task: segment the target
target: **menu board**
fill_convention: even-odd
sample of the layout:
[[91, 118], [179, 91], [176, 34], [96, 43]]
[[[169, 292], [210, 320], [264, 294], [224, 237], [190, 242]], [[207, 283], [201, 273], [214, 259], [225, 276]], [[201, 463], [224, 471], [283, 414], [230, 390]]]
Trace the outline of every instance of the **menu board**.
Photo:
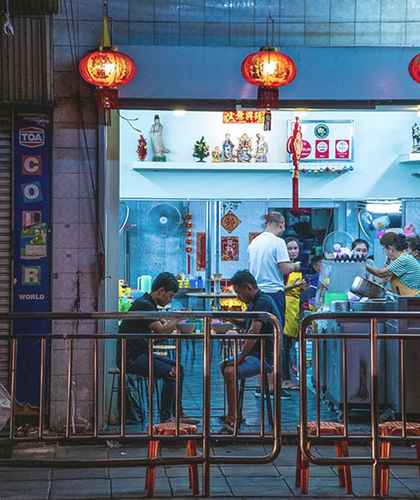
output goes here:
[[[301, 120], [301, 124], [303, 140], [303, 146], [301, 162], [310, 162], [347, 161], [345, 162], [353, 161], [353, 138], [354, 122], [351, 120], [329, 120], [323, 121], [305, 120]], [[288, 120], [288, 138], [292, 135], [294, 120]]]

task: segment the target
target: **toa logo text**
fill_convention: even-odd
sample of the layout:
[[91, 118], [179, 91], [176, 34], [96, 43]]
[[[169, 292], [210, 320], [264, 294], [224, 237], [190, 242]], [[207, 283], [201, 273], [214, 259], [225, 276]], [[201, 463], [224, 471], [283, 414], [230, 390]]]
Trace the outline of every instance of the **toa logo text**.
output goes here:
[[19, 145], [30, 148], [37, 148], [45, 145], [45, 133], [44, 129], [37, 127], [28, 127], [19, 129]]

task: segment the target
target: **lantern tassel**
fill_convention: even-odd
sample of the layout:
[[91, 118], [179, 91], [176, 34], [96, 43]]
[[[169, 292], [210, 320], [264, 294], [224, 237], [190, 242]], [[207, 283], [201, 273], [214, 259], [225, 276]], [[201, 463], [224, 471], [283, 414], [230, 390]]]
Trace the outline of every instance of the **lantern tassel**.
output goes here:
[[298, 174], [296, 171], [293, 176], [292, 183], [292, 211], [295, 215], [299, 213], [299, 189]]
[[275, 108], [279, 107], [279, 95], [278, 88], [272, 87], [259, 87], [257, 95], [257, 106], [261, 108]]

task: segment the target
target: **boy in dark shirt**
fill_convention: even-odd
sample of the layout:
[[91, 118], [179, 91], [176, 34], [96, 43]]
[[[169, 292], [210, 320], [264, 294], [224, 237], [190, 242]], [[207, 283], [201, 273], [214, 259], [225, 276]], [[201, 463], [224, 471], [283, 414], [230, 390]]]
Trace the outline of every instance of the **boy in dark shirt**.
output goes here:
[[[159, 310], [157, 306], [164, 307], [170, 303], [178, 290], [178, 285], [175, 276], [170, 273], [165, 272], [158, 275], [152, 284], [151, 293], [146, 293], [132, 304], [129, 312], [140, 311], [151, 312]], [[160, 418], [162, 422], [170, 420], [175, 413], [176, 379], [175, 361], [162, 356], [153, 354], [153, 371], [154, 377], [163, 379], [163, 388], [161, 398], [161, 405]], [[170, 333], [177, 328], [178, 320], [174, 319], [166, 321], [152, 318], [123, 320], [119, 328], [119, 333], [125, 334], [134, 333]], [[127, 373], [131, 373], [148, 378], [148, 342], [146, 338], [138, 338], [127, 341]], [[182, 402], [183, 367], [180, 366], [180, 397]], [[184, 417], [180, 420], [187, 423], [192, 423], [191, 419]], [[120, 363], [120, 350], [116, 361]]]
[[[238, 297], [248, 305], [247, 312], [267, 312], [276, 316], [277, 310], [272, 298], [258, 288], [255, 278], [249, 271], [239, 271], [232, 277], [231, 282]], [[246, 340], [241, 351], [238, 356], [237, 361], [237, 371], [239, 379], [252, 377], [260, 374], [260, 353], [261, 341], [255, 338], [251, 338]], [[234, 371], [233, 360], [228, 360], [222, 363], [221, 368], [225, 381], [227, 392], [228, 413], [225, 419], [225, 426], [228, 431], [233, 429], [235, 414], [235, 396]], [[247, 321], [245, 328], [246, 332], [250, 334], [273, 334], [273, 325], [271, 321], [267, 320], [254, 319]], [[265, 369], [271, 372], [273, 364], [273, 339], [268, 337], [265, 341]]]

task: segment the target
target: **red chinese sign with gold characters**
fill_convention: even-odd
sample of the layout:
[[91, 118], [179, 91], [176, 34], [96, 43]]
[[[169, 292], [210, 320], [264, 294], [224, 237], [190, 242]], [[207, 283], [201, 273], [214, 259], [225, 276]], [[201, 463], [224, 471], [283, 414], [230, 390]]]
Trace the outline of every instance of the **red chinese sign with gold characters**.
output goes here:
[[221, 237], [221, 261], [239, 261], [239, 237], [234, 236]]
[[231, 233], [240, 225], [241, 221], [230, 209], [221, 219], [221, 224], [224, 229], [229, 233]]
[[265, 111], [252, 111], [227, 111], [223, 112], [223, 124], [260, 124], [264, 123], [264, 117]]

